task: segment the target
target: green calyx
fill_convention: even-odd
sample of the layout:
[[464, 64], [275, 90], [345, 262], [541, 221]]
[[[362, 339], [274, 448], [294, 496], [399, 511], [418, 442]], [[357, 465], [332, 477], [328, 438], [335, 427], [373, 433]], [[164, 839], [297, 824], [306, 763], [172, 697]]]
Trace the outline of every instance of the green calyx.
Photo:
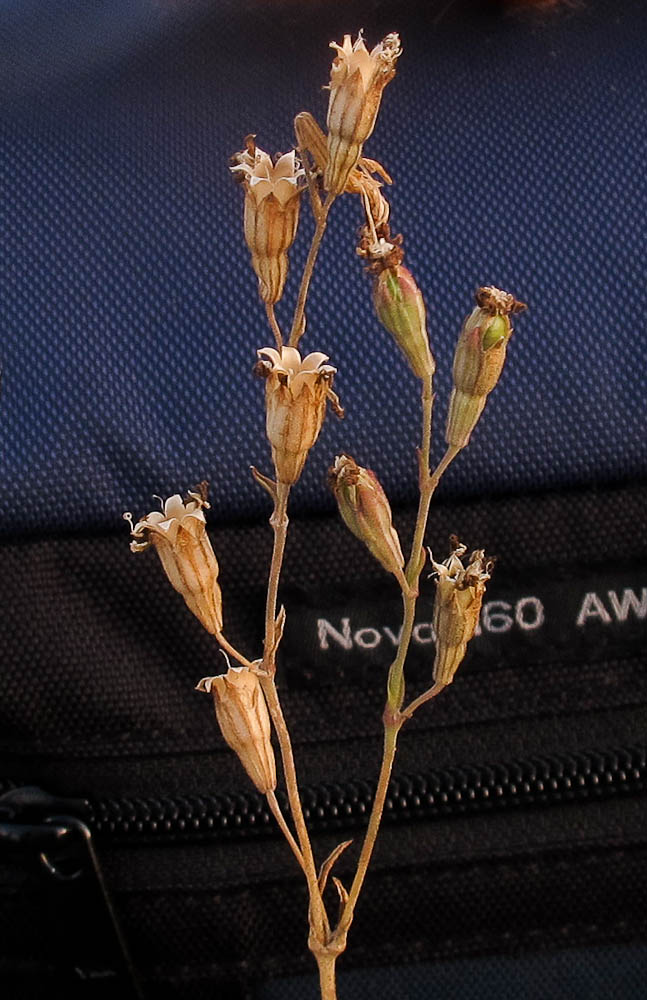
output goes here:
[[496, 314], [486, 326], [482, 337], [481, 344], [483, 351], [487, 351], [495, 347], [509, 338], [511, 330], [509, 318], [507, 316]]

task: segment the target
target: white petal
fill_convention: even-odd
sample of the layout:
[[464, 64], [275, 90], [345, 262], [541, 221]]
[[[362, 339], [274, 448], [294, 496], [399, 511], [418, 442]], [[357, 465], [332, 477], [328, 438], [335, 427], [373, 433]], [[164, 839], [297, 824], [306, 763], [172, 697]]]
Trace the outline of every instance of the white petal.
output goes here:
[[185, 511], [184, 502], [179, 494], [175, 494], [167, 499], [164, 505], [164, 513], [165, 517], [182, 517]]
[[147, 517], [138, 523], [135, 527], [135, 533], [139, 530], [141, 526], [146, 527], [152, 524], [156, 524], [165, 519], [166, 515], [161, 511], [156, 511], [151, 512]]
[[301, 364], [302, 371], [314, 371], [318, 369], [322, 363], [328, 360], [328, 356], [320, 352], [313, 352], [306, 356]]
[[268, 357], [272, 363], [274, 367], [282, 368], [283, 366], [280, 353], [276, 349], [269, 347], [271, 348], [266, 348], [257, 350], [258, 357], [260, 358], [264, 355]]
[[283, 366], [295, 373], [299, 371], [301, 367], [301, 357], [299, 352], [296, 348], [284, 346], [281, 350], [281, 362]]
[[255, 164], [265, 166], [271, 169], [272, 167], [272, 163], [270, 155], [266, 152], [256, 146], [255, 153]]
[[295, 174], [295, 149], [282, 155], [275, 164], [273, 170], [273, 180], [276, 181], [282, 178], [294, 178]]

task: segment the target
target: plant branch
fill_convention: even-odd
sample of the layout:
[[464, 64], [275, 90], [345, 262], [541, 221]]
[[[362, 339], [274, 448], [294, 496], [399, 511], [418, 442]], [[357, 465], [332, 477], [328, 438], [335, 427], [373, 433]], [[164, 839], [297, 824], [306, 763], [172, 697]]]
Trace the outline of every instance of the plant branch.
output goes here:
[[420, 574], [424, 563], [423, 539], [427, 524], [430, 503], [435, 487], [429, 472], [429, 458], [431, 443], [433, 400], [433, 375], [422, 380], [421, 403], [422, 413], [421, 446], [418, 453], [419, 459], [419, 502], [410, 557], [405, 572], [408, 589], [401, 588], [404, 608], [403, 626], [397, 653], [389, 671], [387, 686], [387, 705], [396, 716], [404, 701], [404, 686], [403, 671], [413, 629]]
[[270, 790], [266, 794], [267, 801], [274, 816], [301, 868], [305, 871], [305, 865], [302, 853], [289, 828], [280, 807], [274, 790]]
[[307, 882], [310, 900], [311, 926], [319, 942], [326, 941], [330, 931], [329, 924], [318, 885], [318, 881], [313, 852], [306, 826], [300, 799], [293, 753], [288, 730], [282, 710], [273, 676], [260, 674], [260, 680], [278, 739], [283, 766], [289, 803], [303, 860], [303, 868]]
[[236, 649], [225, 637], [221, 632], [216, 632], [215, 637], [222, 649], [243, 666], [251, 670], [255, 670], [254, 664]]
[[385, 722], [383, 759], [368, 827], [364, 839], [356, 871], [341, 918], [333, 936], [345, 945], [346, 935], [353, 919], [355, 906], [362, 888], [377, 836], [381, 821], [397, 745], [397, 737], [404, 720]]
[[328, 193], [317, 218], [310, 248], [304, 268], [291, 330], [289, 344], [293, 347], [297, 347], [304, 330], [304, 323], [305, 305], [314, 268], [321, 243], [326, 229], [329, 212], [336, 195]]
[[274, 533], [274, 540], [266, 600], [264, 652], [263, 665], [265, 670], [272, 676], [275, 671], [276, 645], [275, 638], [275, 625], [278, 588], [289, 522], [287, 514], [287, 508], [290, 486], [279, 481], [276, 486], [276, 496], [273, 512], [270, 518], [270, 522]]
[[429, 486], [432, 496], [442, 476], [456, 456], [458, 455], [461, 449], [455, 446], [448, 446], [448, 447], [443, 457], [430, 477], [430, 482]]
[[280, 350], [283, 345], [283, 339], [280, 327], [276, 317], [274, 303], [265, 302], [265, 307], [268, 320], [274, 336], [277, 348]]
[[317, 961], [319, 970], [321, 1000], [337, 1000], [336, 981], [336, 961], [339, 953], [324, 950], [321, 952], [315, 952], [315, 957]]
[[387, 702], [384, 714], [384, 746], [381, 768], [372, 809], [351, 889], [333, 938], [343, 948], [374, 848], [382, 817], [397, 746], [398, 734], [404, 723], [419, 706], [439, 693], [443, 685], [436, 685], [413, 702], [405, 713], [401, 712], [405, 691], [403, 671], [413, 629], [420, 576], [424, 562], [423, 543], [432, 496], [442, 475], [457, 453], [457, 449], [449, 448], [432, 475], [429, 470], [433, 403], [433, 385], [431, 376], [422, 383], [422, 419], [421, 446], [419, 454], [420, 488], [419, 504], [410, 557], [405, 572], [407, 587], [402, 587], [404, 613], [401, 637], [397, 653], [389, 672], [387, 691]]
[[430, 700], [436, 697], [447, 685], [436, 681], [433, 686], [424, 692], [410, 703], [410, 705], [400, 713], [404, 720], [411, 718], [417, 709]]

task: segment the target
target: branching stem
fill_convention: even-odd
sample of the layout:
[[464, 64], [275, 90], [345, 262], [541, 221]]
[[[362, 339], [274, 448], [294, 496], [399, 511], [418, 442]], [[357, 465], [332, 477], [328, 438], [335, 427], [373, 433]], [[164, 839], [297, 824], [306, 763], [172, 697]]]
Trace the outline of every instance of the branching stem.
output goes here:
[[303, 856], [299, 847], [294, 838], [288, 826], [284, 816], [281, 810], [274, 790], [271, 790], [266, 793], [266, 797], [271, 810], [276, 820], [300, 866], [305, 871], [305, 866]]
[[277, 597], [288, 526], [287, 508], [290, 486], [278, 481], [274, 509], [270, 520], [274, 533], [274, 543], [268, 583], [266, 603], [263, 669], [259, 676], [279, 745], [290, 808], [297, 836], [300, 859], [306, 878], [310, 900], [310, 920], [311, 928], [318, 942], [324, 942], [329, 935], [330, 927], [319, 889], [314, 857], [301, 805], [292, 745], [280, 702], [275, 682], [277, 638], [275, 628]]
[[276, 646], [275, 641], [275, 623], [278, 588], [289, 522], [287, 514], [287, 507], [290, 489], [289, 485], [278, 482], [276, 489], [276, 496], [274, 508], [270, 521], [274, 534], [274, 540], [266, 600], [264, 654], [263, 665], [265, 670], [272, 676], [275, 671]]
[[437, 682], [430, 688], [424, 692], [410, 703], [408, 707], [402, 711], [401, 715], [404, 720], [411, 718], [413, 715], [422, 705], [436, 697], [447, 685]]
[[389, 672], [387, 699], [384, 715], [384, 746], [381, 768], [368, 826], [348, 898], [338, 925], [333, 934], [333, 941], [344, 947], [348, 930], [353, 920], [355, 907], [364, 882], [380, 826], [396, 751], [399, 732], [405, 722], [421, 704], [435, 696], [442, 689], [442, 685], [436, 685], [413, 702], [405, 713], [401, 712], [405, 691], [403, 670], [412, 634], [420, 575], [424, 564], [423, 543], [432, 496], [443, 473], [457, 452], [450, 447], [432, 475], [429, 470], [433, 403], [433, 386], [431, 376], [422, 384], [422, 440], [419, 454], [420, 474], [420, 497], [410, 557], [405, 572], [407, 587], [401, 587], [404, 612], [403, 625], [398, 651]]
[[278, 321], [276, 317], [274, 303], [270, 303], [266, 302], [265, 305], [267, 317], [274, 336], [277, 348], [279, 352], [283, 345], [283, 339], [281, 330]]
[[297, 835], [310, 897], [310, 922], [312, 931], [320, 943], [328, 938], [330, 931], [328, 920], [319, 889], [314, 857], [304, 817], [299, 794], [294, 757], [288, 730], [282, 710], [273, 676], [261, 675], [260, 679], [279, 744], [283, 766], [289, 804]]
[[322, 240], [326, 229], [329, 212], [336, 195], [328, 193], [316, 221], [316, 225], [307, 259], [304, 268], [291, 330], [289, 344], [293, 347], [297, 347], [304, 330], [305, 305], [314, 268]]
[[236, 649], [225, 637], [221, 632], [215, 633], [215, 637], [222, 649], [234, 659], [243, 666], [254, 671], [254, 664]]

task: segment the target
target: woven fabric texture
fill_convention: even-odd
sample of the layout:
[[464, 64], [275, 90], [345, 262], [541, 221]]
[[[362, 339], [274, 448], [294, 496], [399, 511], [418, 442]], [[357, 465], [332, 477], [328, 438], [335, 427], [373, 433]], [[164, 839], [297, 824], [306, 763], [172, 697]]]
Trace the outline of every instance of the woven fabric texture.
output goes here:
[[[266, 512], [267, 499], [247, 475], [249, 463], [271, 471], [264, 437], [262, 391], [250, 374], [256, 350], [270, 341], [241, 232], [242, 200], [227, 173], [227, 159], [249, 131], [270, 151], [290, 146], [292, 114], [306, 107], [324, 121], [330, 54], [327, 41], [364, 25], [369, 44], [397, 26], [405, 51], [366, 153], [383, 161], [396, 180], [391, 193], [393, 226], [404, 233], [408, 259], [425, 293], [438, 369], [437, 430], [445, 417], [454, 340], [477, 284], [498, 283], [531, 304], [511, 344], [510, 362], [465, 460], [455, 463], [442, 487], [448, 498], [645, 478], [647, 443], [642, 428], [646, 353], [642, 276], [645, 241], [646, 7], [640, 0], [600, 0], [543, 20], [481, 13], [440, 17], [438, 4], [287, 4], [138, 0], [134, 3], [32, 0], [0, 9], [2, 122], [0, 235], [3, 251], [0, 530], [6, 534], [118, 528], [122, 509], [149, 510], [150, 495], [185, 489], [204, 477], [212, 483], [216, 518], [254, 517]], [[336, 205], [313, 286], [305, 348], [325, 350], [339, 369], [337, 387], [349, 413], [343, 424], [330, 417], [294, 496], [295, 512], [330, 510], [324, 471], [340, 448], [378, 470], [395, 504], [409, 503], [415, 494], [418, 415], [416, 382], [371, 313], [369, 283], [353, 250], [361, 206], [351, 199]], [[312, 227], [305, 211], [280, 319], [287, 321]]]

